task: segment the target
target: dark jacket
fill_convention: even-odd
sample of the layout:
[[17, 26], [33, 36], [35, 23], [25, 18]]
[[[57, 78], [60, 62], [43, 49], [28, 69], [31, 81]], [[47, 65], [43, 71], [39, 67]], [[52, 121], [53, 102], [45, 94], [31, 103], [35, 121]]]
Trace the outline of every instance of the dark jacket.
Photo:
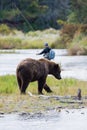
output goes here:
[[42, 52], [38, 53], [39, 55], [49, 53], [49, 51], [52, 49], [49, 47], [47, 47], [43, 49]]
[[49, 59], [48, 54], [50, 52], [51, 48], [49, 47], [44, 48], [40, 53], [37, 54], [39, 55], [43, 54], [44, 58], [45, 58]]

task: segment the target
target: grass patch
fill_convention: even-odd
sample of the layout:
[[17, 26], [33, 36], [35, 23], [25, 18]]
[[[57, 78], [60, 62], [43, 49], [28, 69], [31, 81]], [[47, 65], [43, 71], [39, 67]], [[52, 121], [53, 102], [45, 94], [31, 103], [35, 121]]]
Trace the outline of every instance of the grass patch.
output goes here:
[[[10, 28], [5, 25], [1, 25], [0, 28], [0, 49], [36, 49], [43, 48], [43, 46], [44, 42], [48, 42], [50, 47], [51, 45], [52, 47], [52, 45], [56, 40], [59, 36], [59, 31], [54, 29], [47, 29], [43, 31], [31, 31], [27, 33], [26, 34], [20, 31], [15, 30], [11, 30], [13, 31], [11, 32]], [[9, 34], [8, 32], [9, 30]]]
[[14, 93], [16, 93], [18, 90], [17, 86], [16, 77], [13, 75], [9, 76], [11, 75], [7, 75], [5, 76], [0, 76], [0, 94], [3, 93], [9, 94]]
[[82, 95], [87, 95], [87, 87], [86, 83], [87, 83], [86, 81], [80, 81], [75, 79], [69, 78], [71, 79], [62, 79], [58, 81], [58, 80], [53, 77], [48, 77], [47, 81], [49, 85], [49, 86], [53, 86], [51, 87], [54, 93], [54, 94], [59, 95], [72, 95], [73, 96], [77, 94], [78, 89], [79, 87], [82, 91]]
[[48, 42], [50, 47], [52, 48], [61, 49], [67, 48], [69, 53], [69, 55], [87, 55], [87, 25], [82, 25], [70, 24], [66, 23], [68, 24], [64, 24], [62, 29], [61, 30], [57, 30], [53, 29], [52, 28], [41, 31], [40, 30], [36, 31], [29, 31], [28, 33], [24, 33], [20, 31], [13, 29], [9, 28], [8, 26], [3, 24], [1, 25], [0, 26], [0, 49], [38, 49], [43, 48], [45, 42]]
[[[76, 95], [77, 93], [78, 88], [80, 88], [82, 91], [82, 95], [87, 95], [87, 82], [85, 81], [81, 81], [74, 79], [66, 79], [58, 80], [51, 76], [48, 76], [47, 80], [47, 84], [49, 85], [53, 92], [52, 94], [55, 95]], [[18, 93], [19, 93], [19, 90], [17, 82], [16, 77], [15, 75], [8, 75], [4, 76], [0, 76], [0, 94], [8, 94], [15, 93], [13, 94]], [[29, 91], [33, 93], [34, 94], [38, 94], [37, 88], [38, 90], [37, 83], [38, 82], [32, 82], [27, 89], [27, 91]], [[46, 94], [48, 94], [44, 91], [43, 89], [43, 93]]]
[[84, 36], [80, 34], [80, 35], [75, 37], [70, 45], [68, 49], [69, 50], [69, 54], [72, 55], [87, 55], [87, 38], [84, 34]]
[[[45, 100], [41, 98], [37, 97], [39, 96], [33, 97], [29, 96], [28, 94], [24, 95], [20, 95], [20, 92], [17, 84], [16, 77], [15, 75], [8, 75], [4, 76], [0, 76], [0, 113], [4, 113], [19, 112], [33, 112], [35, 113], [56, 108], [60, 108], [60, 107], [64, 108], [68, 107], [69, 108], [77, 108], [81, 107], [81, 104], [77, 103], [71, 104], [69, 103], [68, 105], [67, 100], [65, 103], [61, 103], [59, 100], [51, 99]], [[51, 76], [48, 76], [47, 80], [47, 84], [49, 85], [53, 92], [49, 94], [43, 90], [43, 93], [46, 95], [59, 95], [63, 96], [66, 95], [77, 96], [77, 91], [79, 87], [82, 91], [82, 96], [83, 96], [87, 95], [87, 81], [81, 81], [73, 79], [66, 79], [58, 80]], [[37, 88], [37, 82], [32, 82], [28, 88], [27, 87], [27, 91], [29, 91], [33, 94], [38, 95]], [[84, 102], [83, 106], [87, 106], [86, 102], [85, 104]]]

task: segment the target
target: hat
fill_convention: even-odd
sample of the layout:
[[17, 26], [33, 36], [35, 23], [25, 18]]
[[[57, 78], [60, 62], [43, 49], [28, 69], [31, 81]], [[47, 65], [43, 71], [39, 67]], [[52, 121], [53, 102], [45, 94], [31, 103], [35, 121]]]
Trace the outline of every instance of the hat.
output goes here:
[[48, 43], [44, 43], [44, 46], [48, 46]]

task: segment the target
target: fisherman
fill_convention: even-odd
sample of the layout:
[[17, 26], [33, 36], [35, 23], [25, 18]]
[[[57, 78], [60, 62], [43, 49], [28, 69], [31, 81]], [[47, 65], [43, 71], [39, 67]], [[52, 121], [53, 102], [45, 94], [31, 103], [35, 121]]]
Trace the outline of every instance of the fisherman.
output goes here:
[[49, 53], [51, 49], [48, 44], [49, 43], [45, 43], [44, 45], [44, 49], [39, 53], [36, 55], [40, 55], [43, 54], [44, 58], [48, 59], [49, 60], [50, 60], [49, 55]]

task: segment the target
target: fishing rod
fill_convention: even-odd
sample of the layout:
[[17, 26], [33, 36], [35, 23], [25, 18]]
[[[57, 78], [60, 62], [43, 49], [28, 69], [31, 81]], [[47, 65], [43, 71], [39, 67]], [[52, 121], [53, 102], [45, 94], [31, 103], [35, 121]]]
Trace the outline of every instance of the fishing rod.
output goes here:
[[30, 23], [24, 15], [22, 11], [18, 8], [15, 2], [13, 2], [13, 4], [19, 12], [22, 17], [23, 17], [29, 28], [31, 28], [32, 31], [35, 31], [31, 24]]

